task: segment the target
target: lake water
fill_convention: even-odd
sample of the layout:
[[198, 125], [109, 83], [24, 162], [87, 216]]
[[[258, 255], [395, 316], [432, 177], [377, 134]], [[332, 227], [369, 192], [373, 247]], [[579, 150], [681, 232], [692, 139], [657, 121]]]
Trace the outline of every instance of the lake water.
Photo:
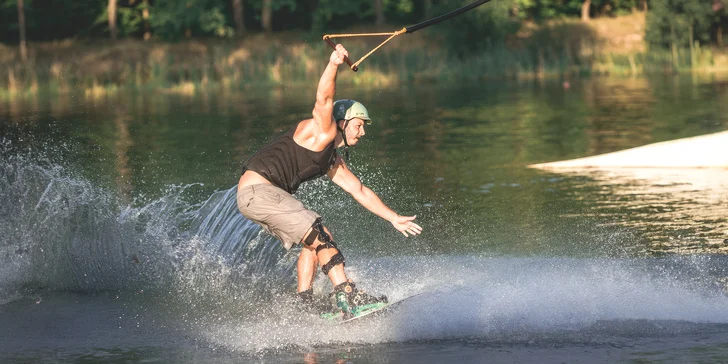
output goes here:
[[[290, 295], [295, 291], [297, 246], [289, 252], [237, 212], [234, 193], [242, 162], [274, 136], [310, 114], [316, 89], [280, 87], [183, 95], [158, 92], [124, 92], [97, 98], [82, 95], [30, 96], [0, 102], [0, 328], [0, 362], [181, 362], [431, 363], [452, 362], [728, 362], [728, 170], [634, 170], [559, 174], [526, 168], [529, 164], [588, 156], [668, 140], [728, 130], [728, 83], [714, 78], [682, 77], [573, 80], [567, 87], [560, 81], [455, 85], [421, 85], [390, 89], [339, 88], [337, 96], [357, 99], [367, 106], [374, 121], [348, 161], [353, 171], [399, 214], [416, 214], [424, 233], [407, 239], [324, 178], [303, 185], [296, 196], [322, 215], [347, 258], [347, 270], [361, 288], [398, 299], [426, 291], [385, 316], [338, 327], [295, 312]], [[314, 287], [317, 294], [328, 294], [331, 284], [319, 273]]]

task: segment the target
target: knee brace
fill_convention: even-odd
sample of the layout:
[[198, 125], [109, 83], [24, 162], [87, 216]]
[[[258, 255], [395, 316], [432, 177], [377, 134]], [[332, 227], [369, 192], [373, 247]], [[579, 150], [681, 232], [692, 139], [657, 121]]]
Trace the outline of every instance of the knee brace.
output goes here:
[[317, 218], [313, 223], [311, 232], [304, 241], [304, 244], [310, 247], [315, 241], [317, 237], [322, 243], [317, 246], [315, 250], [317, 255], [321, 250], [331, 248], [337, 249], [337, 253], [331, 257], [331, 259], [326, 264], [322, 264], [322, 270], [325, 275], [335, 266], [339, 264], [345, 265], [345, 259], [340, 250], [331, 238], [331, 237], [325, 230], [321, 222], [321, 218]]

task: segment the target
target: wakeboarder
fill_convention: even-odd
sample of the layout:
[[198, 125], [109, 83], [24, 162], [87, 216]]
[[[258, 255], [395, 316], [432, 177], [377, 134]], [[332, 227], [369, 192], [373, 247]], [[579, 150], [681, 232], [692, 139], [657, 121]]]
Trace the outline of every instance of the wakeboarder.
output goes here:
[[422, 228], [414, 221], [416, 216], [401, 216], [388, 207], [377, 195], [354, 175], [336, 149], [342, 147], [348, 148], [356, 145], [365, 134], [365, 126], [372, 124], [367, 109], [360, 103], [351, 99], [334, 100], [338, 67], [347, 59], [348, 53], [340, 43], [332, 53], [318, 84], [315, 103], [311, 118], [299, 122], [289, 130], [261, 148], [245, 162], [237, 189], [237, 204], [241, 213], [281, 241], [286, 250], [298, 243], [304, 244], [297, 261], [298, 290], [297, 296], [308, 310], [321, 312], [321, 308], [313, 298], [312, 284], [319, 265], [332, 283], [334, 300], [340, 308], [357, 306], [387, 301], [386, 296], [372, 296], [357, 288], [344, 271], [345, 259], [319, 214], [307, 208], [293, 196], [300, 184], [326, 175], [337, 185], [347, 192], [361, 205], [376, 215], [388, 221], [405, 236], [421, 234]]

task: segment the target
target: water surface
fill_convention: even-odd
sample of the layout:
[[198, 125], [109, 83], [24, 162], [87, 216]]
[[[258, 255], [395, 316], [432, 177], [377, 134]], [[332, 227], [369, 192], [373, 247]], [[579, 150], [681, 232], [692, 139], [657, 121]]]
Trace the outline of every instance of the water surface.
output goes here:
[[[728, 361], [728, 267], [728, 172], [724, 170], [640, 170], [560, 174], [528, 169], [528, 164], [594, 155], [651, 143], [728, 130], [728, 84], [710, 78], [596, 79], [570, 83], [568, 89], [560, 82], [409, 86], [396, 89], [338, 89], [338, 95], [363, 101], [375, 121], [348, 161], [354, 172], [400, 214], [416, 214], [425, 233], [408, 240], [324, 178], [304, 185], [296, 196], [323, 216], [347, 257], [347, 269], [360, 287], [398, 299], [422, 291], [429, 292], [384, 317], [347, 326], [332, 326], [294, 311], [290, 297], [295, 288], [296, 248], [289, 252], [236, 211], [234, 193], [242, 162], [275, 135], [312, 112], [314, 88], [251, 89], [237, 94], [215, 91], [193, 95], [123, 92], [103, 98], [40, 95], [0, 102], [0, 327], [0, 361], [120, 362], [137, 361], [180, 362], [473, 362], [487, 360], [515, 362]], [[328, 294], [331, 285], [319, 274], [314, 287], [317, 294]]]

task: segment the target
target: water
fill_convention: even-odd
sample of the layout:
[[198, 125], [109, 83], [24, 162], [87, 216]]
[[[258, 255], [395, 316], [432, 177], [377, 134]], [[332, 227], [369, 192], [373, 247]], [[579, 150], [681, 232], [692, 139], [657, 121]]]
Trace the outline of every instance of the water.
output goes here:
[[[295, 288], [297, 248], [289, 252], [236, 211], [234, 192], [242, 161], [279, 131], [311, 113], [313, 89], [259, 89], [238, 93], [213, 92], [192, 96], [155, 93], [121, 93], [101, 100], [72, 95], [7, 100], [0, 103], [0, 328], [0, 362], [366, 362], [676, 362], [728, 362], [728, 171], [648, 170], [559, 174], [527, 169], [527, 164], [578, 157], [728, 129], [728, 84], [715, 79], [657, 78], [620, 80], [602, 79], [574, 82], [567, 89], [560, 83], [497, 84], [448, 86], [429, 85], [396, 89], [339, 89], [339, 95], [358, 99], [367, 105], [375, 122], [350, 159], [352, 170], [400, 214], [416, 214], [425, 233], [409, 240], [361, 207], [325, 178], [303, 185], [297, 196], [324, 217], [348, 259], [347, 270], [360, 287], [397, 299], [426, 291], [385, 317], [337, 327], [295, 312], [290, 297]], [[316, 294], [328, 294], [331, 285], [319, 274], [314, 286]]]

